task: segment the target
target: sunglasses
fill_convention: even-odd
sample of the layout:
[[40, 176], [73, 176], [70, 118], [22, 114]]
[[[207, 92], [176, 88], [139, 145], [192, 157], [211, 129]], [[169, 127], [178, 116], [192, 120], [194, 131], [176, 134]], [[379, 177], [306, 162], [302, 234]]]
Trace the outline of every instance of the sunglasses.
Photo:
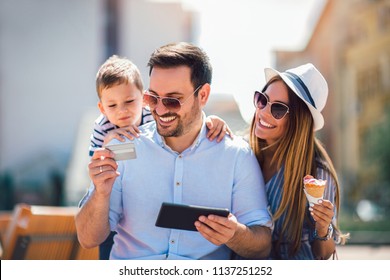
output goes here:
[[182, 102], [181, 103], [179, 99], [170, 97], [162, 97], [152, 94], [148, 91], [144, 94], [144, 100], [145, 102], [150, 108], [152, 111], [157, 106], [159, 99], [161, 102], [169, 111], [174, 112], [178, 112], [188, 99], [198, 91], [203, 85], [201, 85], [196, 88], [194, 92], [190, 95]]
[[270, 107], [270, 111], [272, 115], [275, 119], [279, 120], [286, 116], [287, 113], [289, 113], [289, 108], [286, 104], [279, 102], [270, 102], [268, 96], [265, 94], [261, 92], [257, 91], [255, 91], [254, 98], [254, 106], [260, 109], [264, 109], [269, 103]]

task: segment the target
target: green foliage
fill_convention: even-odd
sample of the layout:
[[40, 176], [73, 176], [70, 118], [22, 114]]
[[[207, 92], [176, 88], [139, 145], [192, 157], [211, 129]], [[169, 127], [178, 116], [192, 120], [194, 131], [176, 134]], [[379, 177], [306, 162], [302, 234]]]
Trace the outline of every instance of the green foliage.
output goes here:
[[345, 214], [340, 217], [339, 218], [339, 225], [341, 229], [343, 232], [358, 231], [381, 231], [390, 232], [390, 220], [386, 219], [378, 221], [371, 221], [367, 222], [361, 221], [357, 215], [356, 214], [344, 213]]
[[390, 182], [390, 120], [390, 114], [388, 109], [383, 121], [372, 129], [369, 135], [371, 139], [370, 138], [368, 151], [372, 151], [367, 155], [369, 161], [378, 163], [378, 178], [386, 182]]
[[390, 213], [390, 110], [386, 110], [382, 120], [371, 128], [365, 136], [365, 140], [364, 143], [366, 146], [364, 150], [366, 151], [361, 163], [362, 168], [359, 174], [357, 190], [359, 194], [359, 198], [363, 200], [363, 198], [375, 203], [379, 208], [382, 216], [387, 217]]

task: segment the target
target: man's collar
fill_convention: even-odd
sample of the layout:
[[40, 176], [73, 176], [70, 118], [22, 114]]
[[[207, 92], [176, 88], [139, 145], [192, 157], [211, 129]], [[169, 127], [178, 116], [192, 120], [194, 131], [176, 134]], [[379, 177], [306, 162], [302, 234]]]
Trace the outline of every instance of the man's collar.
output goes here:
[[[207, 132], [206, 121], [206, 115], [202, 110], [202, 124], [201, 129], [198, 135], [192, 144], [182, 152], [184, 153], [189, 152], [193, 150], [197, 147], [198, 147], [201, 142], [205, 139], [206, 139]], [[175, 153], [177, 153], [177, 152], [172, 150], [166, 143], [164, 137], [161, 136], [157, 131], [157, 125], [154, 132], [154, 137], [159, 145], [162, 147]]]

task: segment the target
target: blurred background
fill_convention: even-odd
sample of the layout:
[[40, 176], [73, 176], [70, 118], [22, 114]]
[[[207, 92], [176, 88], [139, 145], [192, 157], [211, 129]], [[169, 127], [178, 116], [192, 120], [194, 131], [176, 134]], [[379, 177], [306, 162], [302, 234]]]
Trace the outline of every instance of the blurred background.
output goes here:
[[224, 118], [236, 134], [245, 134], [254, 112], [252, 101], [253, 92], [264, 85], [263, 68], [272, 67], [282, 71], [310, 61], [322, 72], [329, 84], [329, 98], [324, 111], [325, 127], [317, 133], [332, 157], [340, 178], [342, 189], [342, 209], [340, 221], [342, 230], [352, 234], [348, 245], [343, 247], [338, 257], [350, 259], [390, 259], [390, 11], [390, 0], [230, 0], [175, 0], [0, 0], [0, 211], [11, 211], [16, 203], [43, 205], [76, 206], [90, 184], [87, 172], [89, 139], [95, 119], [98, 115], [95, 76], [100, 65], [113, 54], [129, 57], [139, 68], [147, 88], [148, 84], [147, 60], [155, 48], [171, 42], [188, 41], [202, 47], [209, 55], [214, 68], [211, 98], [206, 111]]

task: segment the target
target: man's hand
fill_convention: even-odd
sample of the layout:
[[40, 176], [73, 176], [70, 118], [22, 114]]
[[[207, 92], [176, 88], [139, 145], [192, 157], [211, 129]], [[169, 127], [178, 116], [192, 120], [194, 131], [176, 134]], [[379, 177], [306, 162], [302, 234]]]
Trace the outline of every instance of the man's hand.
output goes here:
[[95, 151], [88, 166], [89, 171], [89, 175], [95, 187], [95, 191], [96, 191], [98, 195], [107, 196], [111, 194], [112, 187], [115, 180], [119, 175], [119, 171], [118, 173], [117, 170], [118, 165], [114, 159], [114, 153], [108, 150], [109, 149], [100, 148], [95, 150]]
[[109, 218], [109, 210], [110, 196], [113, 186], [115, 180], [119, 174], [117, 171], [117, 164], [113, 158], [115, 154], [107, 149], [101, 148], [100, 149], [96, 149], [88, 166], [89, 174], [95, 188], [88, 200], [87, 200], [78, 213], [75, 218], [78, 239], [81, 245], [85, 248], [92, 248], [102, 243], [107, 237], [110, 231]]
[[271, 248], [271, 232], [269, 228], [257, 225], [249, 227], [238, 222], [236, 217], [231, 213], [227, 218], [210, 214], [208, 217], [202, 216], [194, 223], [197, 229], [205, 239], [218, 246], [224, 244], [237, 254], [245, 258], [256, 259], [262, 259], [267, 257]]
[[194, 222], [197, 229], [201, 234], [205, 238], [212, 243], [218, 246], [224, 244], [228, 243], [234, 235], [236, 231], [238, 223], [236, 217], [230, 213], [228, 217], [223, 217], [215, 215], [204, 216], [200, 216], [198, 221]]

